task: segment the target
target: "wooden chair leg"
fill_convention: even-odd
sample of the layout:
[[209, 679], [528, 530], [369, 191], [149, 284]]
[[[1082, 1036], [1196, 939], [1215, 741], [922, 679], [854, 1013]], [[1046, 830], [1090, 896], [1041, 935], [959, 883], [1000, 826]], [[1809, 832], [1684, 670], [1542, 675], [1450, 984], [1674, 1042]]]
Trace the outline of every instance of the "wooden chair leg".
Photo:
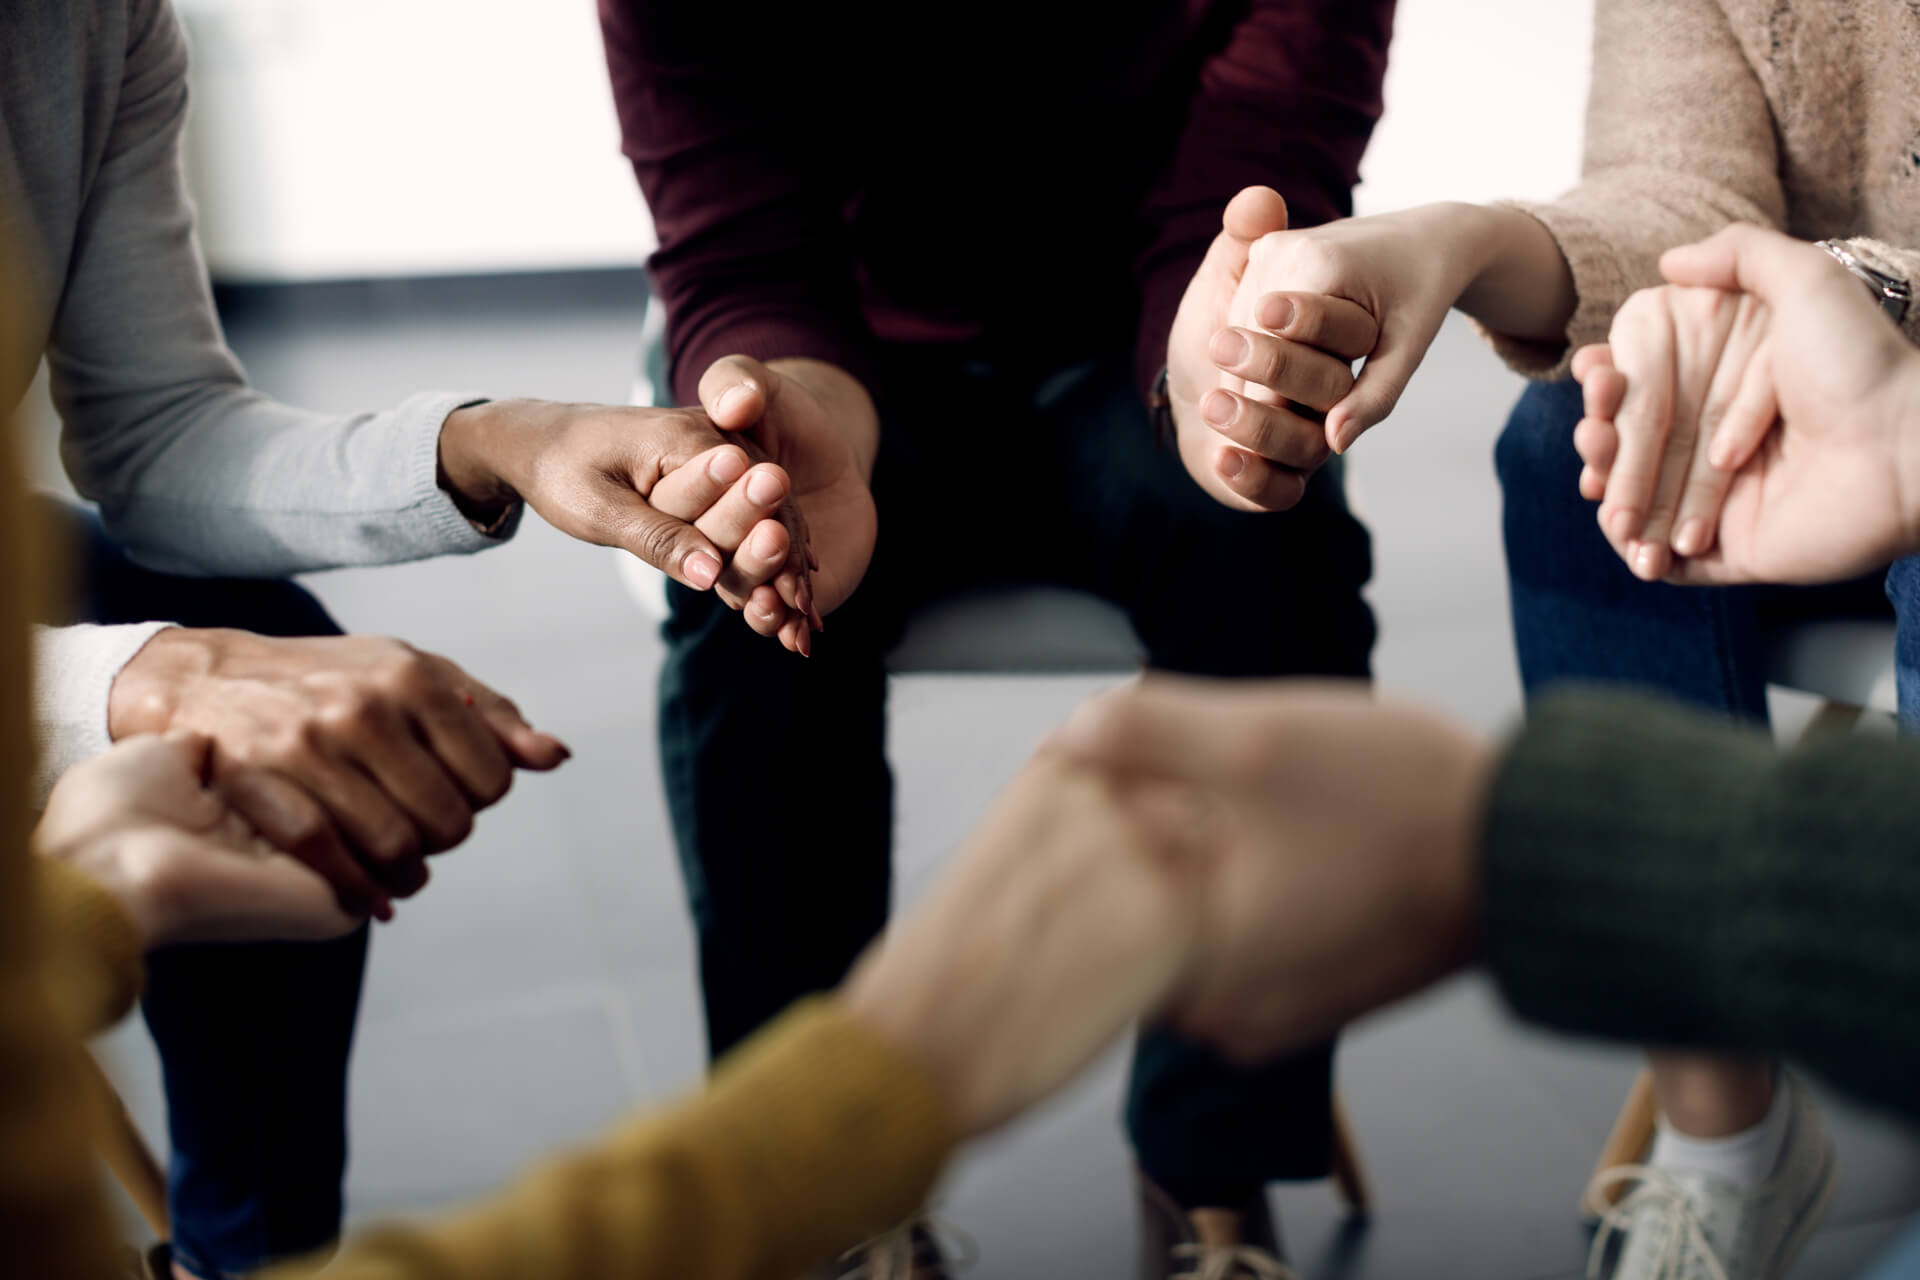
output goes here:
[[158, 1239], [169, 1240], [166, 1175], [114, 1089], [90, 1053], [81, 1052], [83, 1067], [96, 1116], [96, 1145], [100, 1155]]
[[1336, 1093], [1332, 1100], [1333, 1156], [1333, 1177], [1338, 1194], [1353, 1214], [1365, 1216], [1371, 1213], [1373, 1205], [1372, 1192], [1361, 1161], [1357, 1141], [1341, 1097]]
[[[1644, 1159], [1654, 1137], [1657, 1107], [1651, 1070], [1641, 1068], [1602, 1149], [1594, 1170], [1595, 1174], [1620, 1165], [1640, 1163]], [[1588, 1203], [1583, 1193], [1581, 1207], [1584, 1212], [1595, 1212], [1599, 1207]], [[1615, 1190], [1606, 1194], [1606, 1205], [1616, 1202], [1621, 1191]]]

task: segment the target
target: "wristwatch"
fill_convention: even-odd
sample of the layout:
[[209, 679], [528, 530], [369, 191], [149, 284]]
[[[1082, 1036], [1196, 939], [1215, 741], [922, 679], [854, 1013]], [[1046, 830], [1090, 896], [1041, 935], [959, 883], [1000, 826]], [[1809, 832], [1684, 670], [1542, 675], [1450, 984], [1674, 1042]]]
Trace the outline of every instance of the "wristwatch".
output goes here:
[[1879, 270], [1867, 263], [1844, 243], [1836, 240], [1818, 241], [1818, 247], [1825, 251], [1869, 288], [1883, 311], [1897, 325], [1903, 323], [1913, 298], [1913, 287], [1908, 281]]

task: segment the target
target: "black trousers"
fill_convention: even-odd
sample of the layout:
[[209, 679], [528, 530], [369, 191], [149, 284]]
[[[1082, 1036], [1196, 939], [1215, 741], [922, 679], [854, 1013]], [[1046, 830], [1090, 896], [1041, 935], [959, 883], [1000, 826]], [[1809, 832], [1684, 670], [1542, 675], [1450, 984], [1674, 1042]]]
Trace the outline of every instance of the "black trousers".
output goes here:
[[[169, 1207], [175, 1258], [198, 1275], [245, 1274], [275, 1260], [315, 1251], [338, 1236], [342, 1212], [348, 1065], [368, 944], [365, 928], [334, 941], [176, 946], [150, 954], [142, 1007], [163, 1068], [170, 1138]], [[48, 499], [41, 509], [73, 562], [73, 589], [67, 609], [47, 621], [113, 624], [163, 620], [196, 627], [232, 627], [275, 636], [336, 635], [341, 630], [312, 596], [293, 582], [177, 577], [131, 563], [89, 515]]]
[[[933, 349], [893, 351], [884, 385], [891, 390], [874, 484], [881, 528], [871, 572], [804, 661], [755, 634], [713, 597], [674, 588], [660, 713], [663, 771], [699, 945], [710, 1048], [717, 1056], [802, 994], [834, 986], [884, 922], [889, 898], [892, 783], [884, 752], [885, 653], [916, 606], [944, 590], [998, 580], [1056, 582], [1096, 592], [1127, 610], [1157, 669], [1218, 677], [1367, 676], [1375, 625], [1360, 593], [1371, 569], [1368, 535], [1346, 509], [1335, 474], [1317, 477], [1300, 507], [1281, 515], [1248, 515], [1223, 509], [1188, 478], [1170, 443], [1158, 442], [1120, 356], [1034, 373]], [[1164, 1029], [1150, 1029], [1138, 1043], [1127, 1110], [1131, 1136], [1145, 1171], [1187, 1204], [1231, 1204], [1268, 1180], [1324, 1176], [1330, 1164], [1331, 1044], [1248, 1071]]]

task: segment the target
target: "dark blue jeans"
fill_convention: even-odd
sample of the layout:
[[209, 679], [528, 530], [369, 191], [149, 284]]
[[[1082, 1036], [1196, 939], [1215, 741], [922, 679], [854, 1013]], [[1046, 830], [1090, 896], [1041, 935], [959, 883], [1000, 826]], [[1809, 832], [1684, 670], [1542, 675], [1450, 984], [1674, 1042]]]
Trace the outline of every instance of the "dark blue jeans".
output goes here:
[[1771, 631], [1821, 617], [1890, 617], [1897, 620], [1896, 656], [1902, 730], [1909, 733], [1920, 710], [1920, 557], [1900, 560], [1884, 573], [1826, 587], [1697, 588], [1645, 583], [1633, 577], [1597, 527], [1595, 507], [1576, 491], [1581, 464], [1571, 438], [1581, 414], [1581, 392], [1574, 382], [1530, 386], [1518, 402], [1496, 447], [1496, 462], [1504, 496], [1504, 527], [1513, 623], [1522, 677], [1529, 698], [1557, 683], [1572, 681], [1628, 684], [1755, 724], [1766, 722], [1764, 654]]
[[[318, 1249], [337, 1236], [342, 1212], [347, 1070], [368, 940], [364, 929], [342, 939], [323, 943], [180, 946], [151, 953], [143, 1010], [162, 1062], [170, 1131], [169, 1204], [175, 1258], [201, 1277], [250, 1272], [265, 1262]], [[340, 630], [311, 595], [290, 582], [183, 578], [149, 571], [126, 559], [91, 517], [51, 502], [43, 504], [68, 546], [75, 571], [73, 599], [61, 622], [127, 623], [154, 620], [286, 636], [334, 635]]]
[[[1375, 625], [1360, 592], [1371, 572], [1368, 535], [1346, 509], [1335, 473], [1317, 477], [1302, 505], [1286, 515], [1245, 515], [1222, 508], [1190, 481], [1171, 447], [1158, 444], [1121, 357], [1024, 374], [1004, 361], [901, 348], [887, 355], [882, 395], [886, 425], [874, 481], [881, 528], [875, 560], [861, 587], [802, 661], [755, 634], [710, 595], [674, 590], [659, 724], [665, 780], [698, 938], [710, 1048], [717, 1056], [802, 994], [834, 986], [887, 918], [893, 795], [884, 742], [887, 649], [928, 592], [999, 580], [1053, 581], [1090, 590], [1125, 608], [1158, 669], [1214, 676], [1367, 675]], [[1329, 1167], [1331, 1044], [1247, 1071], [1164, 1029], [1148, 1029], [1138, 1045], [1127, 1116], [1145, 1171], [1188, 1204], [1235, 1204], [1270, 1179], [1323, 1176]]]

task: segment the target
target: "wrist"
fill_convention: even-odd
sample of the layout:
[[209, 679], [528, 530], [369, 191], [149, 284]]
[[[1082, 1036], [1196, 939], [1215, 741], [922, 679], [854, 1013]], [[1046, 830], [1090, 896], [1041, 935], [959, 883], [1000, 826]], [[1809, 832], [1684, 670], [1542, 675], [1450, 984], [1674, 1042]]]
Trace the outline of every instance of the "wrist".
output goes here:
[[107, 714], [109, 739], [117, 742], [133, 736], [164, 733], [171, 727], [185, 683], [212, 670], [225, 632], [171, 626], [154, 634], [116, 675], [109, 691]]
[[507, 416], [514, 412], [515, 402], [485, 402], [456, 409], [445, 419], [438, 442], [438, 484], [467, 519], [482, 528], [496, 524], [520, 499], [520, 489], [511, 478], [507, 457], [512, 433], [504, 429]]

